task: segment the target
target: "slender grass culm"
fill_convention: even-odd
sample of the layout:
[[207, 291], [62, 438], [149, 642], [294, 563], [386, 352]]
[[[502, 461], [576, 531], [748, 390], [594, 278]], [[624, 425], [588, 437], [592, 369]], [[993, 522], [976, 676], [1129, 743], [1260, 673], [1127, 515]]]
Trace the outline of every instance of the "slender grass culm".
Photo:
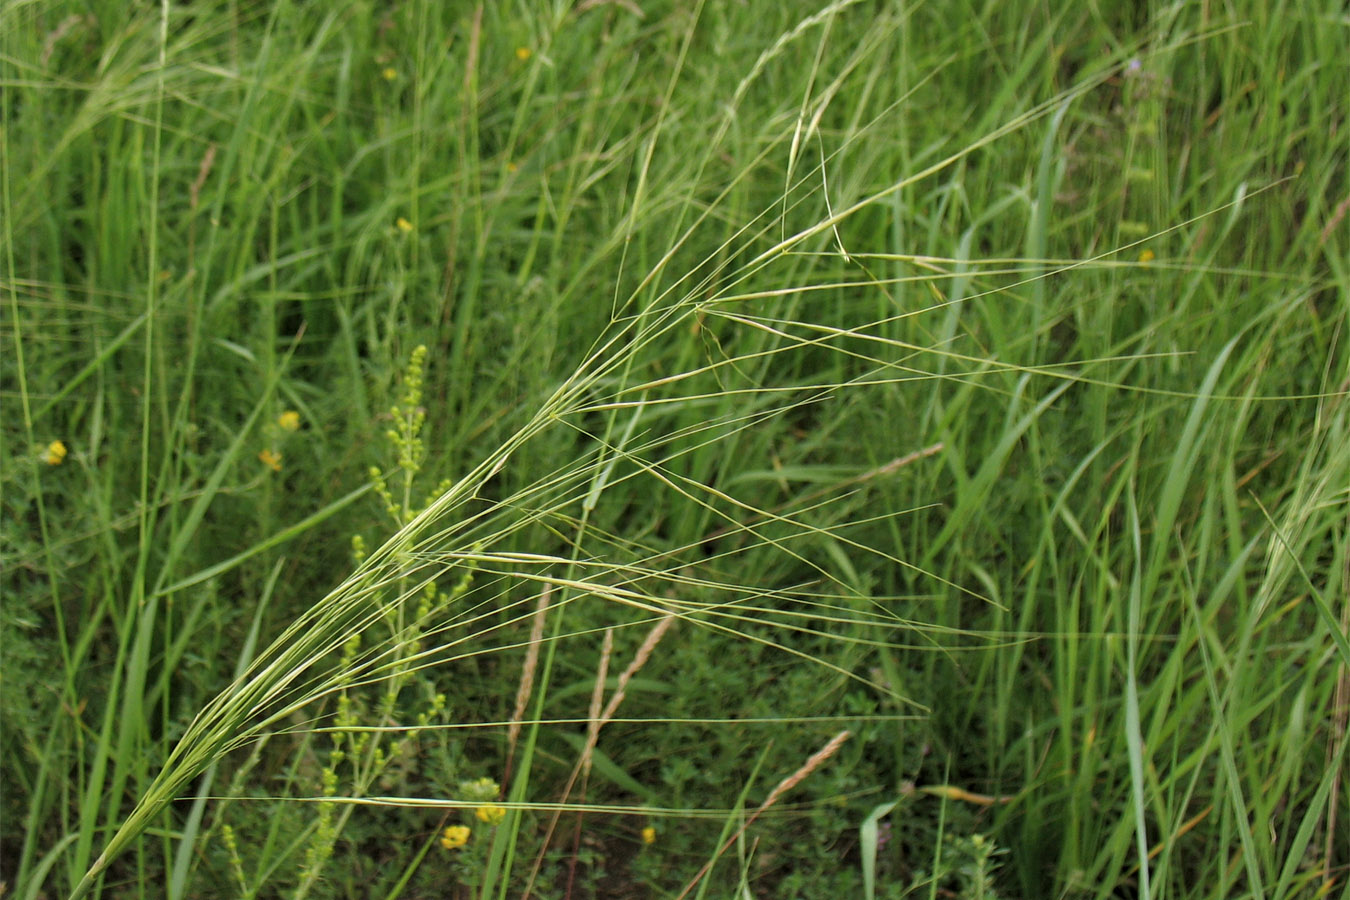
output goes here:
[[38, 0], [0, 8], [3, 473], [0, 894], [18, 897], [885, 897], [1330, 897], [1350, 879], [1345, 741], [1350, 508], [1346, 102], [1326, 64], [1340, 50], [1335, 13], [1197, 4], [1136, 11], [857, 2], [438, 4], [429, 0], [135, 5]]

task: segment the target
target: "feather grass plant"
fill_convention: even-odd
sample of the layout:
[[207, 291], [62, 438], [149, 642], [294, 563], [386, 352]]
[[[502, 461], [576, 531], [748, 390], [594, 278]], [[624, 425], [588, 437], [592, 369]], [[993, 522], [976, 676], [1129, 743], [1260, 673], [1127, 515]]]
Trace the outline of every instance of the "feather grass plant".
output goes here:
[[[752, 300], [773, 299], [785, 289], [747, 291], [744, 286], [798, 246], [830, 232], [847, 217], [974, 152], [981, 146], [1045, 116], [1065, 101], [1056, 97], [945, 159], [778, 241], [755, 255], [707, 300], [698, 299], [723, 272], [717, 269], [690, 285], [683, 275], [636, 313], [627, 302], [582, 365], [506, 443], [404, 524], [336, 589], [296, 619], [250, 667], [195, 718], [148, 789], [71, 895], [79, 899], [96, 883], [107, 865], [210, 765], [354, 683], [377, 682], [420, 668], [451, 664], [487, 613], [511, 612], [510, 591], [518, 582], [559, 591], [555, 622], [570, 604], [590, 599], [626, 606], [654, 618], [670, 615], [734, 633], [772, 609], [752, 605], [772, 598], [791, 609], [831, 603], [830, 597], [727, 583], [685, 573], [688, 563], [654, 568], [618, 556], [625, 543], [618, 535], [605, 536], [611, 554], [599, 558], [491, 551], [525, 526], [563, 527], [576, 503], [584, 513], [572, 543], [580, 547], [587, 528], [585, 515], [610, 485], [639, 478], [712, 513], [750, 541], [749, 550], [767, 546], [791, 556], [800, 536], [822, 533], [906, 567], [905, 561], [848, 540], [840, 528], [820, 529], [798, 521], [789, 513], [771, 513], [671, 470], [678, 457], [849, 387], [887, 384], [916, 377], [914, 368], [889, 362], [889, 351], [941, 356], [947, 354], [873, 336], [884, 321], [841, 327], [753, 314]], [[607, 417], [606, 432], [592, 435], [599, 452], [477, 512], [468, 511], [490, 480], [544, 430], [596, 412]], [[720, 319], [771, 337], [761, 347], [685, 372], [630, 382], [644, 351], [699, 317]], [[411, 654], [400, 637], [377, 639], [369, 650], [352, 657], [340, 649], [380, 626], [393, 606], [401, 618], [418, 596], [470, 565], [499, 587], [496, 594], [438, 622], [425, 615], [412, 626], [430, 645]], [[803, 347], [846, 353], [865, 366], [854, 382], [708, 389], [699, 385]], [[752, 390], [769, 401], [740, 400], [736, 412], [671, 433], [648, 436], [640, 426], [649, 407], [717, 401]], [[681, 601], [665, 595], [689, 587], [730, 598], [715, 605]], [[739, 524], [738, 517], [757, 517], [788, 528], [784, 535], [766, 536], [760, 526]], [[408, 490], [398, 501], [381, 482], [376, 489], [394, 514], [408, 511]], [[734, 238], [753, 246], [777, 221], [738, 233]], [[863, 620], [882, 632], [909, 627], [878, 614]], [[780, 391], [807, 396], [786, 404], [772, 399]], [[702, 224], [697, 219], [666, 259]], [[400, 440], [416, 442], [415, 429], [409, 427]], [[1070, 97], [1088, 90], [1100, 77], [1073, 90]], [[681, 557], [696, 548], [686, 547], [666, 556]], [[831, 668], [827, 659], [804, 659]], [[643, 284], [661, 272], [660, 263]]]

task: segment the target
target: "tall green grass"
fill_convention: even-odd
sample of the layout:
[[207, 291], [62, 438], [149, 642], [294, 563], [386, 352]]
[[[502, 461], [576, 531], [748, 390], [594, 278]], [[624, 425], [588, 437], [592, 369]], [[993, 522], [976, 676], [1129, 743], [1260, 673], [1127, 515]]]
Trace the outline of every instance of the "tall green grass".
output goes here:
[[[442, 896], [747, 896], [1298, 897], [1344, 891], [1350, 544], [1346, 102], [1335, 71], [1348, 24], [1334, 7], [1215, 4], [1053, 10], [1033, 4], [678, 4], [194, 3], [153, 7], [53, 2], [10, 3], [0, 12], [4, 322], [3, 777], [0, 878], [15, 896]], [[448, 825], [470, 828], [466, 844], [442, 847]]]

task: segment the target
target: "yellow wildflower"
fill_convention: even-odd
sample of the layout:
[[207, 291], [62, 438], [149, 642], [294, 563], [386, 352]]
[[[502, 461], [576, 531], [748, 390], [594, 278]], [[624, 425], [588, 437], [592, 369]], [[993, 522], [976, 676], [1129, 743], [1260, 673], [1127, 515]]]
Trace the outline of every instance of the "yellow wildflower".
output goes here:
[[641, 832], [641, 837], [643, 844], [650, 845], [655, 842], [657, 835], [655, 827], [648, 826], [643, 828]]
[[458, 792], [463, 800], [480, 803], [488, 803], [496, 800], [500, 793], [500, 787], [495, 781], [488, 777], [484, 777], [469, 781], [461, 781], [458, 786]]
[[458, 825], [446, 827], [440, 840], [441, 846], [448, 850], [458, 849], [466, 845], [471, 834], [471, 829], [467, 826]]
[[518, 60], [522, 61], [522, 62], [527, 60], [533, 55], [529, 47], [521, 46], [515, 50], [515, 54]]
[[278, 425], [285, 431], [293, 432], [299, 429], [301, 422], [299, 413], [293, 410], [289, 410], [282, 413], [278, 418]]
[[506, 810], [501, 806], [494, 804], [487, 804], [476, 808], [475, 815], [478, 820], [489, 825], [495, 826], [503, 820], [506, 814]]
[[1139, 262], [1144, 263], [1151, 262], [1155, 257], [1155, 253], [1150, 249], [1144, 249], [1139, 255]]
[[382, 70], [382, 75], [386, 80], [391, 81], [395, 80], [397, 78], [398, 74], [397, 70], [392, 67], [387, 67]]
[[265, 449], [257, 455], [260, 461], [275, 472], [281, 471], [282, 465], [282, 455], [270, 449]]
[[62, 441], [58, 440], [51, 442], [46, 449], [43, 458], [47, 464], [53, 466], [61, 464], [64, 460], [68, 452], [66, 447]]
[[414, 225], [407, 219], [403, 217], [399, 217], [396, 221], [396, 225], [398, 229], [405, 233], [411, 233], [414, 229]]

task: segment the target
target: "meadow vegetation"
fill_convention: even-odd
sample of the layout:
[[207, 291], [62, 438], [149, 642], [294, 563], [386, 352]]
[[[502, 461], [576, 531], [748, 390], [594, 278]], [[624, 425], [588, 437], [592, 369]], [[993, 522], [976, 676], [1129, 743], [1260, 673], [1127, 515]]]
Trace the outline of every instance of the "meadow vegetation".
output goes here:
[[1350, 704], [1350, 154], [1344, 57], [1350, 25], [1340, 4], [1228, 2], [1159, 4], [653, 2], [508, 3], [29, 0], [0, 7], [0, 255], [3, 472], [0, 893], [7, 897], [610, 897], [1280, 898], [1342, 896], [1350, 876], [1346, 717]]

